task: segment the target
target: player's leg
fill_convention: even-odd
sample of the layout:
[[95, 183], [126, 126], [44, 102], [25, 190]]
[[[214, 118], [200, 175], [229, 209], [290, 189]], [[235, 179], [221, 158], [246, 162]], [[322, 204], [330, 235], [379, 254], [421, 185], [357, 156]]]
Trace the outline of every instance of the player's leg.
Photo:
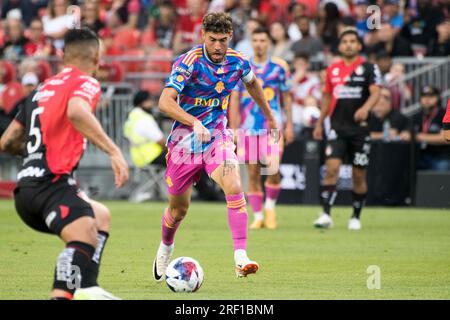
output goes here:
[[242, 189], [238, 163], [236, 156], [231, 155], [225, 162], [214, 169], [208, 172], [213, 180], [221, 187], [225, 194], [228, 208], [228, 219], [233, 241], [235, 265], [236, 273], [238, 277], [244, 277], [257, 271], [260, 266], [255, 262], [250, 260], [247, 255], [247, 232], [248, 218], [245, 198]]
[[111, 215], [109, 209], [104, 205], [96, 201], [90, 199], [86, 199], [91, 205], [95, 215], [96, 226], [97, 230], [97, 244], [95, 252], [90, 264], [89, 265], [86, 274], [83, 278], [81, 282], [81, 288], [97, 287], [98, 283], [97, 281], [99, 273], [102, 255], [109, 237], [109, 233], [111, 221]]
[[320, 187], [320, 199], [322, 207], [322, 212], [318, 219], [314, 222], [314, 226], [320, 228], [329, 228], [333, 226], [333, 222], [331, 216], [331, 210], [337, 195], [336, 185], [338, 180], [340, 167], [347, 150], [347, 142], [343, 139], [329, 140], [325, 148], [325, 153], [326, 159], [325, 163], [326, 171], [325, 176]]
[[367, 167], [369, 163], [370, 145], [370, 138], [364, 136], [354, 138], [352, 142], [352, 178], [353, 186], [352, 199], [353, 213], [348, 225], [349, 230], [360, 230], [361, 228], [360, 215], [366, 199], [368, 189], [367, 182]]
[[247, 164], [248, 180], [248, 188], [247, 197], [254, 216], [254, 220], [250, 226], [250, 229], [261, 229], [264, 225], [264, 218], [262, 210], [263, 208], [263, 194], [261, 178], [261, 168], [259, 164]]
[[164, 279], [164, 275], [174, 250], [174, 241], [175, 235], [180, 224], [186, 215], [190, 204], [192, 189], [190, 186], [187, 190], [180, 194], [175, 195], [169, 194], [169, 205], [164, 211], [161, 221], [162, 238], [153, 264], [153, 276], [156, 281], [161, 281]]
[[277, 226], [275, 206], [276, 203], [281, 190], [281, 176], [279, 170], [279, 165], [281, 161], [284, 145], [284, 141], [282, 136], [278, 141], [273, 141], [273, 137], [266, 136], [267, 142], [267, 154], [265, 155], [269, 161], [271, 169], [267, 171], [277, 171], [272, 174], [268, 175], [265, 184], [265, 192], [266, 196], [265, 203], [265, 215], [266, 213], [265, 226], [269, 229], [275, 229]]

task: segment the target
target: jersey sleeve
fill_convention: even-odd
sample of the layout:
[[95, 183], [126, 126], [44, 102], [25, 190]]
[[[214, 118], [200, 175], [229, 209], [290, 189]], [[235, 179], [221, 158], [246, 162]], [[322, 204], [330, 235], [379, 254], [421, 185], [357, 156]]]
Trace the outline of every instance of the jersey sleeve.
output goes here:
[[446, 130], [450, 130], [450, 99], [448, 99], [447, 105], [447, 109], [445, 114], [443, 118], [443, 129]]
[[280, 89], [282, 92], [286, 92], [292, 89], [292, 81], [290, 73], [290, 71], [286, 68], [280, 66]]
[[250, 62], [245, 58], [243, 58], [243, 63], [242, 67], [243, 73], [242, 71], [241, 79], [244, 83], [248, 83], [249, 82], [253, 79], [254, 75], [253, 71], [251, 69]]
[[372, 64], [373, 67], [368, 77], [368, 82], [369, 86], [372, 85], [381, 86], [382, 84], [382, 78], [381, 73], [378, 66], [376, 64]]
[[80, 76], [76, 84], [69, 95], [68, 100], [74, 97], [78, 97], [84, 99], [91, 107], [91, 111], [95, 112], [96, 107], [101, 95], [101, 89], [100, 85], [98, 81], [91, 77], [85, 76]]
[[331, 94], [333, 89], [332, 86], [330, 72], [330, 68], [328, 68], [326, 72], [326, 76], [324, 88], [324, 93], [327, 94]]
[[15, 117], [14, 120], [21, 124], [21, 125], [25, 127], [25, 103], [21, 103], [19, 106], [19, 108]]
[[187, 61], [190, 58], [185, 55], [181, 55], [175, 62], [172, 67], [172, 71], [166, 81], [165, 87], [170, 87], [175, 89], [180, 94], [184, 88], [191, 77], [193, 71], [195, 66], [195, 62], [194, 60], [191, 65], [190, 61]]

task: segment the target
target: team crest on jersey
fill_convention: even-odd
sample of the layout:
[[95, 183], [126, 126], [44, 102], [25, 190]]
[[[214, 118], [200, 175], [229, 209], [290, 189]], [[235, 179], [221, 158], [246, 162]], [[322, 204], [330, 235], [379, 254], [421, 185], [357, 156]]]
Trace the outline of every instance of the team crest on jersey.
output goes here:
[[216, 92], [220, 94], [225, 88], [224, 83], [221, 81], [220, 81], [216, 84], [215, 88]]
[[223, 74], [224, 72], [222, 68], [223, 67], [219, 67], [217, 70], [217, 74]]
[[355, 71], [356, 75], [360, 75], [359, 76], [363, 74], [364, 72], [364, 67], [362, 66], [358, 66]]
[[338, 76], [339, 74], [339, 68], [335, 67], [332, 71], [332, 75], [334, 76]]
[[181, 75], [178, 75], [176, 78], [176, 79], [178, 82], [182, 82], [184, 79], [185, 78]]

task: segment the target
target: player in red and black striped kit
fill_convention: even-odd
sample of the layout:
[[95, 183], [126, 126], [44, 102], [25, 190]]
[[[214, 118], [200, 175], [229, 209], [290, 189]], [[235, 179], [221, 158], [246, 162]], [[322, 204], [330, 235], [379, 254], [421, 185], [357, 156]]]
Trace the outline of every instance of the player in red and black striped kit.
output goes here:
[[448, 99], [446, 113], [443, 119], [443, 122], [444, 138], [448, 141], [446, 142], [450, 142], [450, 99]]
[[128, 167], [119, 148], [110, 140], [93, 114], [101, 93], [100, 85], [92, 76], [98, 67], [100, 43], [96, 35], [88, 29], [67, 31], [65, 38], [64, 59], [65, 67], [60, 73], [50, 78], [32, 92], [19, 112], [0, 140], [1, 149], [22, 154], [23, 160], [19, 173], [15, 197], [16, 210], [23, 221], [34, 230], [58, 235], [67, 245], [57, 259], [51, 297], [58, 300], [75, 298], [90, 299], [117, 299], [97, 285], [97, 280], [101, 257], [108, 236], [110, 224], [110, 213], [105, 206], [88, 198], [78, 188], [73, 174], [83, 154], [87, 139], [109, 155], [115, 176], [116, 186], [121, 187], [128, 178]]
[[[352, 164], [353, 192], [353, 214], [348, 226], [350, 230], [357, 230], [361, 229], [360, 215], [367, 193], [366, 170], [369, 162], [370, 144], [370, 134], [367, 120], [370, 110], [378, 101], [380, 93], [381, 75], [377, 66], [366, 61], [359, 54], [362, 48], [362, 43], [356, 31], [352, 29], [347, 29], [340, 35], [338, 48], [342, 59], [328, 67], [320, 118], [313, 133], [314, 138], [319, 140], [323, 139], [323, 132], [326, 131], [326, 144], [325, 149], [326, 163], [326, 175], [322, 183], [320, 195], [324, 211], [314, 223], [315, 227], [330, 228], [333, 224], [330, 213], [333, 204], [337, 195], [336, 186], [339, 174], [339, 168], [347, 156]], [[324, 128], [325, 119], [329, 119], [329, 128]]]

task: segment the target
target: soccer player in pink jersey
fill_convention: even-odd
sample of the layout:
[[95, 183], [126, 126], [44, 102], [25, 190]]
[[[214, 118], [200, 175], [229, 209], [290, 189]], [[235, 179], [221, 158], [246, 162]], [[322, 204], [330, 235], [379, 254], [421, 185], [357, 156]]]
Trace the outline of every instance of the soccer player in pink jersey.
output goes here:
[[168, 148], [166, 178], [169, 196], [169, 204], [162, 217], [162, 239], [153, 266], [153, 273], [155, 280], [162, 281], [174, 249], [174, 238], [181, 221], [186, 215], [190, 204], [192, 185], [199, 177], [203, 169], [221, 187], [225, 194], [228, 208], [228, 220], [234, 247], [235, 272], [239, 278], [257, 272], [259, 264], [249, 259], [246, 252], [248, 219], [245, 199], [242, 190], [237, 156], [234, 151], [233, 136], [227, 127], [227, 114], [229, 99], [232, 90], [241, 79], [244, 83], [248, 91], [261, 108], [268, 120], [268, 127], [276, 132], [277, 123], [266, 100], [262, 89], [251, 69], [248, 61], [238, 52], [228, 48], [232, 35], [232, 20], [229, 14], [212, 12], [205, 15], [202, 22], [202, 34], [203, 44], [195, 47], [178, 58], [173, 65], [171, 74], [167, 80], [159, 102], [160, 109], [175, 120], [167, 144]]

